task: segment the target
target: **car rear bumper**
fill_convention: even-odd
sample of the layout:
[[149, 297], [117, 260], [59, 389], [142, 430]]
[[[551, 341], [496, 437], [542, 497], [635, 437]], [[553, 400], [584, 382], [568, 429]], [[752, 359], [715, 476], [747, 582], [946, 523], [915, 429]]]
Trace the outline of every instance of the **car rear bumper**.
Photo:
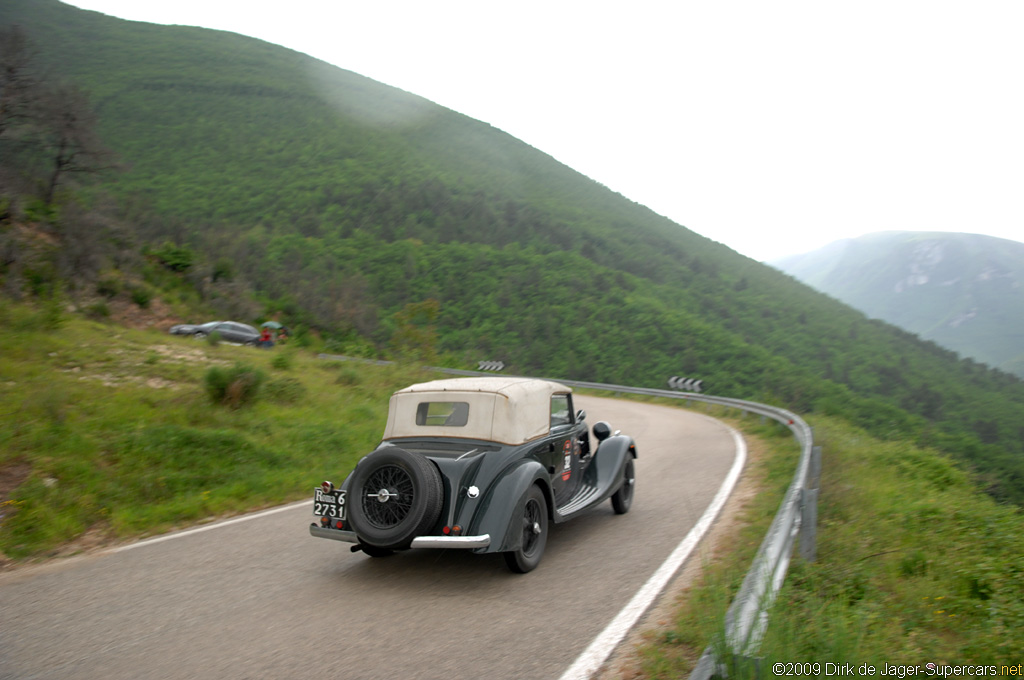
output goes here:
[[475, 536], [423, 536], [414, 538], [411, 545], [412, 548], [437, 548], [474, 549], [485, 548], [490, 545], [490, 536], [486, 534]]
[[310, 534], [315, 537], [330, 539], [357, 544], [359, 540], [354, 532], [320, 526], [314, 523], [310, 523]]
[[[413, 539], [411, 548], [466, 549], [474, 549], [487, 548], [490, 544], [490, 536], [486, 534], [475, 536], [421, 536]], [[309, 529], [311, 536], [353, 543], [360, 542], [355, 532], [323, 527], [312, 522]]]

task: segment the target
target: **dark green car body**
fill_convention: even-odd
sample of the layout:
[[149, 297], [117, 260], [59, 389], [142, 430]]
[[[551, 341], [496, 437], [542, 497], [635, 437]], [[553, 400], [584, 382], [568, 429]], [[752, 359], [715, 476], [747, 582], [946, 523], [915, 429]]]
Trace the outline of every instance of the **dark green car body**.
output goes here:
[[[361, 460], [337, 490], [327, 481], [317, 490], [314, 512], [321, 520], [310, 525], [311, 535], [349, 542], [373, 557], [409, 548], [458, 548], [480, 553], [501, 552], [512, 571], [525, 572], [536, 568], [544, 549], [549, 524], [565, 522], [611, 498], [616, 513], [625, 513], [632, 503], [635, 479], [633, 462], [637, 454], [634, 441], [600, 421], [590, 433], [583, 412], [573, 409], [571, 390], [556, 383], [506, 377], [437, 381], [407, 388], [394, 396], [385, 440]], [[451, 432], [480, 433], [473, 419], [479, 411], [485, 417], [477, 418], [500, 439], [449, 436]], [[419, 424], [403, 427], [403, 406], [394, 400], [411, 403], [404, 411]], [[547, 414], [536, 414], [546, 396], [550, 401]], [[438, 436], [420, 434], [430, 431], [435, 418]], [[454, 413], [463, 405], [474, 415]], [[498, 406], [483, 414], [491, 400]]]

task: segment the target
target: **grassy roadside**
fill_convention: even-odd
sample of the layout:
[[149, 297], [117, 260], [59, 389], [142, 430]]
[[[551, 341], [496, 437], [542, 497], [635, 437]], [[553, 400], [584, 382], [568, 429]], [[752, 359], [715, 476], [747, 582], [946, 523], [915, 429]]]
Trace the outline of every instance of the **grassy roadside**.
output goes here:
[[[834, 418], [808, 418], [824, 451], [819, 514], [818, 562], [811, 564], [795, 558], [772, 612], [765, 638], [760, 650], [762, 677], [768, 677], [775, 662], [820, 664], [802, 668], [800, 675], [829, 678], [827, 663], [871, 664], [879, 675], [884, 665], [925, 665], [985, 664], [1008, 670], [1024, 660], [1024, 519], [1018, 509], [996, 504], [972, 484], [970, 477], [942, 455], [898, 441], [878, 441]], [[743, 526], [703, 569], [701, 581], [682, 598], [671, 625], [651, 635], [637, 650], [642, 671], [636, 678], [686, 678], [706, 644], [723, 645], [719, 631], [725, 613], [777, 508], [793, 470], [792, 440], [739, 424], [766, 444], [767, 454], [749, 473], [760, 477], [763, 491], [746, 508]], [[731, 677], [754, 677], [751, 668], [734, 668]]]
[[[410, 366], [378, 367], [317, 360], [313, 354], [282, 345], [271, 351], [191, 340], [153, 331], [138, 331], [8, 304], [0, 309], [0, 470], [0, 557], [17, 560], [68, 552], [89, 543], [122, 539], [300, 498], [324, 478], [341, 477], [378, 442], [389, 393], [420, 378]], [[212, 403], [204, 382], [213, 367], [230, 369], [238, 365], [263, 376], [260, 397], [238, 409]]]

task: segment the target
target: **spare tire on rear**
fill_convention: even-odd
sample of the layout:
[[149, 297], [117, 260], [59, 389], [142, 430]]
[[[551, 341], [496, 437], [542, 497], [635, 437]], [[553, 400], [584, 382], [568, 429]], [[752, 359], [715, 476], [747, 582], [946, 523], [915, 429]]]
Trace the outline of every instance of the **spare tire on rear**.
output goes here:
[[349, 485], [349, 520], [352, 528], [362, 542], [383, 549], [407, 549], [414, 538], [429, 531], [439, 518], [443, 503], [443, 487], [440, 473], [434, 464], [423, 455], [392, 446], [385, 446], [366, 456], [353, 471]]

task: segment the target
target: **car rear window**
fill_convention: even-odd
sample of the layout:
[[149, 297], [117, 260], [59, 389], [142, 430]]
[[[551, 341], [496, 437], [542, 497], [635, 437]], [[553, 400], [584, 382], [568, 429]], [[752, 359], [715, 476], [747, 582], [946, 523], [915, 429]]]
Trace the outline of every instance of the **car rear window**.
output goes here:
[[465, 402], [431, 401], [418, 403], [416, 414], [416, 425], [421, 426], [434, 426], [461, 427], [467, 425], [469, 413], [469, 404]]

